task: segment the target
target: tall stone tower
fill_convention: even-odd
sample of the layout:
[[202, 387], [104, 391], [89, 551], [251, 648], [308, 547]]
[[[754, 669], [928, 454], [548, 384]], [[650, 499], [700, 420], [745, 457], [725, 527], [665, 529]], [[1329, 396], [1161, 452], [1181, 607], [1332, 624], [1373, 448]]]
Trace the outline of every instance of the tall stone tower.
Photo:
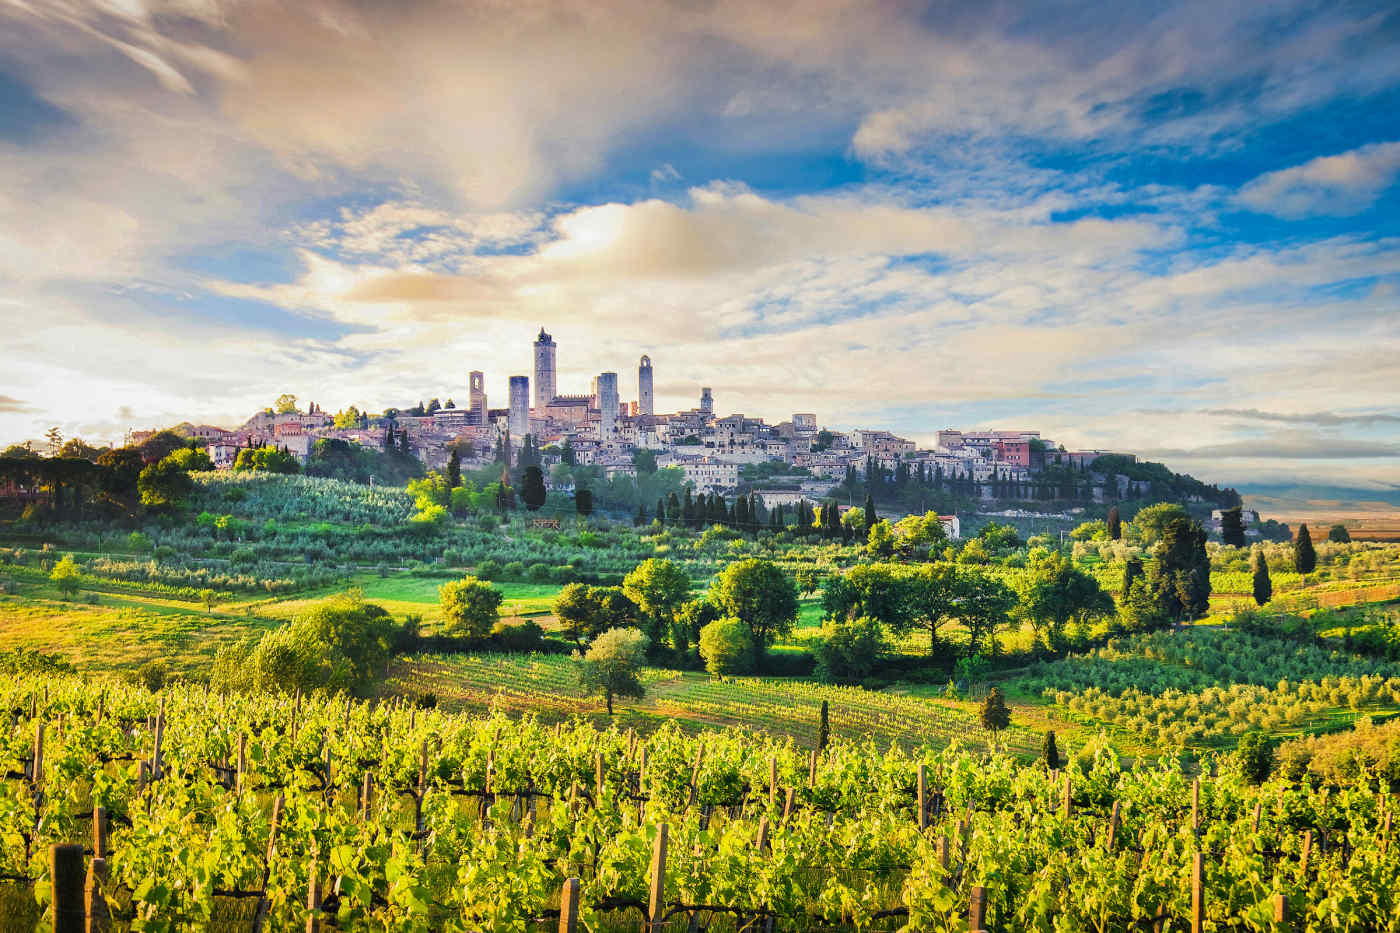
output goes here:
[[712, 392], [710, 387], [702, 387], [700, 399], [700, 411], [706, 415], [713, 415], [714, 409]]
[[638, 375], [639, 380], [638, 399], [638, 413], [643, 416], [650, 416], [654, 414], [653, 380], [653, 368], [649, 356], [643, 355], [640, 360]]
[[530, 397], [529, 376], [510, 376], [509, 381], [509, 428], [513, 438], [522, 439], [529, 433]]
[[616, 372], [606, 372], [598, 375], [595, 380], [597, 401], [600, 412], [600, 441], [606, 442], [615, 438], [617, 434], [617, 423], [619, 412], [618, 380]]
[[484, 387], [484, 373], [480, 371], [472, 371], [469, 375], [469, 423], [478, 426], [485, 426], [487, 418], [487, 402]]
[[550, 336], [542, 328], [534, 345], [534, 407], [542, 418], [545, 414], [546, 407], [557, 396], [556, 367], [556, 345]]

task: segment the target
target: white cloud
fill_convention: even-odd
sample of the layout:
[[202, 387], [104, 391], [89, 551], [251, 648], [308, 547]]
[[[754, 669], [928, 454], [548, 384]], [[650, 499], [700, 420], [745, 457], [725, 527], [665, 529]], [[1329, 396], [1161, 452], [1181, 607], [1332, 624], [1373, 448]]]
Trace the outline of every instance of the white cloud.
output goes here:
[[1400, 172], [1400, 142], [1370, 144], [1343, 154], [1316, 158], [1301, 165], [1265, 174], [1246, 184], [1239, 192], [1238, 202], [1253, 210], [1290, 219], [1321, 215], [1346, 216], [1365, 210], [1395, 182]]

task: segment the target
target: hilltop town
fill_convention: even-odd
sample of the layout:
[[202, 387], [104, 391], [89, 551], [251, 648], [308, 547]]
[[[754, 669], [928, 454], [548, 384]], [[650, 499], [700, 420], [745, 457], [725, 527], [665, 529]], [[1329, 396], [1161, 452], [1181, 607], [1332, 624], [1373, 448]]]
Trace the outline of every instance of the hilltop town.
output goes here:
[[[1181, 479], [1153, 465], [1140, 465], [1132, 453], [1098, 449], [1071, 451], [1035, 430], [938, 430], [932, 448], [882, 429], [830, 430], [819, 425], [816, 414], [800, 412], [775, 425], [741, 413], [718, 415], [712, 387], [700, 387], [695, 408], [669, 413], [655, 411], [652, 359], [642, 355], [637, 371], [635, 400], [622, 400], [616, 371], [596, 375], [586, 394], [559, 392], [557, 342], [542, 329], [533, 344], [534, 376], [510, 375], [508, 405], [491, 407], [482, 370], [469, 373], [465, 406], [450, 399], [374, 414], [351, 407], [332, 413], [312, 402], [304, 411], [290, 395], [233, 429], [185, 422], [171, 430], [203, 444], [216, 469], [232, 469], [241, 450], [273, 446], [305, 464], [322, 441], [339, 441], [366, 450], [410, 455], [429, 469], [443, 469], [454, 456], [463, 469], [526, 455], [535, 457], [556, 490], [571, 490], [571, 473], [553, 468], [590, 466], [607, 479], [638, 476], [638, 470], [676, 469], [697, 495], [754, 494], [766, 510], [823, 499], [844, 483], [847, 494], [874, 475], [899, 488], [908, 483], [982, 503], [1028, 504], [1042, 511], [1049, 505], [1078, 512], [1085, 506], [1172, 494], [1181, 500], [1225, 506], [1238, 505], [1235, 493], [1191, 481], [1184, 490], [1160, 488], [1164, 479]], [[139, 446], [158, 432], [137, 430], [128, 440]]]

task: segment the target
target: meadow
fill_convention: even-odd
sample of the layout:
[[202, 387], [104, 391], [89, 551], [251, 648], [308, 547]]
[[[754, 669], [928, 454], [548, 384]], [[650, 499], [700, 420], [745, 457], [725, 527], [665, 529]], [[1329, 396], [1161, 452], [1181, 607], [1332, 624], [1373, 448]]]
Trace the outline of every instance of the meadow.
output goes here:
[[[717, 573], [734, 561], [756, 557], [821, 583], [871, 558], [862, 544], [765, 532], [745, 535], [726, 528], [631, 527], [602, 519], [565, 521], [559, 531], [532, 529], [521, 515], [504, 522], [467, 514], [429, 535], [407, 524], [414, 500], [402, 490], [296, 477], [197, 474], [197, 493], [184, 519], [149, 522], [128, 532], [90, 522], [0, 524], [0, 648], [48, 651], [82, 670], [123, 675], [153, 665], [172, 677], [200, 680], [222, 647], [256, 640], [335, 595], [353, 590], [397, 620], [414, 619], [428, 637], [443, 631], [439, 586], [471, 572], [483, 575], [501, 595], [500, 617], [508, 627], [529, 621], [544, 629], [545, 653], [504, 653], [490, 646], [397, 655], [375, 693], [380, 696], [430, 697], [447, 709], [607, 720], [600, 699], [583, 696], [573, 661], [552, 607], [569, 581], [613, 585], [646, 556], [672, 560], [691, 577], [692, 597], [702, 597]], [[1280, 740], [1394, 712], [1396, 674], [1389, 661], [1331, 662], [1358, 624], [1345, 621], [1369, 607], [1394, 606], [1400, 595], [1400, 546], [1369, 542], [1340, 544], [1318, 540], [1316, 570], [1300, 575], [1285, 544], [1259, 546], [1271, 569], [1274, 597], [1264, 611], [1333, 622], [1317, 630], [1305, 661], [1261, 636], [1230, 632], [1233, 617], [1252, 606], [1249, 551], [1210, 544], [1211, 611], [1188, 630], [1122, 638], [1086, 632], [1084, 645], [1048, 658], [1031, 625], [1016, 619], [999, 633], [996, 663], [962, 669], [958, 654], [970, 651], [973, 633], [956, 619], [940, 633], [946, 652], [927, 658], [927, 633], [888, 637], [883, 665], [861, 688], [816, 683], [810, 674], [716, 678], [702, 671], [663, 666], [644, 670], [645, 698], [621, 704], [617, 718], [647, 732], [671, 720], [689, 730], [734, 725], [810, 742], [822, 700], [830, 707], [832, 728], [903, 745], [958, 739], [985, 747], [976, 710], [990, 685], [1005, 690], [1013, 712], [1008, 747], [1032, 755], [1036, 735], [1050, 729], [1076, 741], [1102, 731], [1132, 755], [1194, 754], [1233, 746], [1246, 732], [1261, 731]], [[1045, 537], [980, 551], [950, 547], [942, 557], [1020, 591], [1035, 556], [1059, 541]], [[810, 655], [825, 639], [822, 593], [802, 594], [792, 631], [776, 640], [770, 655], [794, 671], [811, 671]], [[1066, 542], [1065, 557], [1108, 592], [1116, 595], [1127, 559], [1144, 551], [1127, 539]], [[77, 593], [63, 594], [48, 577], [65, 556], [79, 568]], [[1223, 651], [1231, 662], [1203, 668], [1206, 649]]]

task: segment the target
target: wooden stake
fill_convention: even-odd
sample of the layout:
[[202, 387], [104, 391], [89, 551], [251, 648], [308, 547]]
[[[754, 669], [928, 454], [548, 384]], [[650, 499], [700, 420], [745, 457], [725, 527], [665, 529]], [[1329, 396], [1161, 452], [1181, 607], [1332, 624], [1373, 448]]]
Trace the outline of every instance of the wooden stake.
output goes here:
[[916, 788], [916, 824], [921, 833], [926, 830], [928, 813], [927, 790], [927, 767], [922, 763], [918, 766]]
[[362, 820], [368, 820], [370, 815], [372, 799], [372, 774], [368, 771], [363, 774], [360, 798], [360, 815]]
[[794, 807], [795, 797], [795, 788], [788, 788], [786, 792], [785, 801], [782, 813], [782, 821], [785, 822], [790, 818]]
[[1305, 881], [1307, 876], [1309, 859], [1312, 846], [1312, 830], [1306, 830], [1304, 834], [1303, 843], [1300, 861], [1300, 881]]
[[102, 857], [94, 857], [89, 864], [84, 891], [85, 933], [111, 933], [110, 914], [102, 890], [102, 885], [106, 880], [108, 871], [106, 859]]
[[936, 857], [942, 869], [946, 874], [949, 864], [948, 840], [941, 832], [935, 840]]
[[93, 851], [95, 859], [106, 859], [108, 852], [108, 822], [106, 808], [97, 805], [93, 812]]
[[321, 898], [317, 862], [313, 856], [309, 876], [307, 898], [307, 907], [309, 914], [306, 923], [306, 933], [319, 933], [321, 926]]
[[809, 787], [814, 787], [816, 782], [819, 752], [814, 748], [810, 754], [809, 777]]
[[664, 892], [665, 882], [665, 870], [669, 829], [667, 824], [663, 823], [658, 825], [658, 831], [654, 844], [650, 874], [650, 897], [647, 917], [649, 930], [659, 930], [663, 922], [665, 910]]
[[238, 739], [237, 754], [237, 767], [235, 781], [235, 790], [241, 793], [247, 771], [247, 732], [240, 732]]
[[769, 826], [769, 821], [767, 815], [761, 817], [757, 833], [756, 850], [761, 853], [768, 847]]
[[82, 845], [74, 844], [51, 845], [50, 857], [53, 928], [53, 933], [82, 933], [85, 924], [84, 893], [85, 880]]
[[36, 789], [42, 790], [43, 783], [45, 724], [40, 720], [36, 726], [34, 747], [30, 773], [31, 782]]
[[580, 880], [572, 877], [565, 880], [561, 889], [560, 914], [558, 933], [577, 933], [578, 929], [579, 916]]
[[1069, 775], [1066, 775], [1063, 781], [1062, 796], [1062, 815], [1068, 818], [1072, 812], [1072, 794], [1071, 779]]
[[1204, 872], [1204, 853], [1196, 852], [1193, 857], [1192, 876], [1192, 890], [1191, 929], [1192, 933], [1202, 933], [1205, 909]]
[[[595, 807], [601, 805], [604, 790], [605, 778], [605, 764], [603, 752], [598, 752], [595, 756]], [[692, 788], [692, 797], [694, 792]]]
[[1286, 929], [1289, 922], [1288, 902], [1287, 895], [1283, 893], [1276, 893], [1273, 899], [1274, 909], [1274, 922], [1282, 929]]
[[775, 809], [777, 804], [778, 782], [778, 762], [776, 756], [770, 756], [769, 763], [769, 798], [768, 805], [770, 810]]
[[972, 886], [971, 891], [969, 909], [969, 927], [970, 933], [985, 933], [986, 890], [984, 886]]
[[1200, 803], [1200, 781], [1198, 777], [1193, 781], [1192, 790], [1192, 802], [1191, 827], [1193, 832], [1198, 832], [1200, 827], [1199, 805]]
[[1120, 823], [1120, 802], [1115, 800], [1112, 807], [1106, 839], [1106, 851], [1111, 853], [1114, 849], [1117, 833]]

